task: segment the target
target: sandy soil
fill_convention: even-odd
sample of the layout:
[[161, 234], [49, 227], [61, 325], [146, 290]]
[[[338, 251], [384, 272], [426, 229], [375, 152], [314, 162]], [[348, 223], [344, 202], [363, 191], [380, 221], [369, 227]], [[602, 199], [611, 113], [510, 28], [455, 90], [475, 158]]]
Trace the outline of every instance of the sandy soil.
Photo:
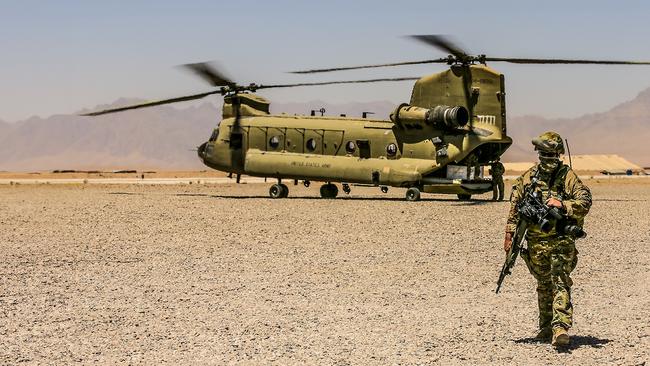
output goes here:
[[423, 202], [402, 202], [403, 190], [393, 189], [383, 196], [377, 189], [355, 188], [351, 196], [335, 200], [317, 199], [318, 187], [292, 187], [289, 200], [267, 199], [268, 184], [167, 186], [28, 185], [0, 186], [0, 364], [45, 363], [161, 364], [441, 364], [642, 364], [650, 359], [650, 179], [632, 181], [589, 182], [596, 200], [586, 226], [589, 237], [579, 242], [580, 260], [574, 275], [575, 323], [572, 346], [558, 352], [547, 344], [535, 343], [536, 309], [534, 281], [520, 261], [499, 295], [493, 293], [503, 257], [501, 250], [503, 223], [509, 203], [490, 203], [485, 195], [466, 203], [445, 196], [425, 195]]
[[81, 171], [75, 172], [55, 173], [51, 171], [31, 172], [14, 172], [0, 171], [0, 179], [90, 179], [113, 178], [136, 178], [140, 179], [144, 175], [145, 179], [156, 178], [201, 178], [226, 177], [227, 173], [210, 169], [199, 171], [139, 171], [126, 173], [108, 172], [85, 172]]

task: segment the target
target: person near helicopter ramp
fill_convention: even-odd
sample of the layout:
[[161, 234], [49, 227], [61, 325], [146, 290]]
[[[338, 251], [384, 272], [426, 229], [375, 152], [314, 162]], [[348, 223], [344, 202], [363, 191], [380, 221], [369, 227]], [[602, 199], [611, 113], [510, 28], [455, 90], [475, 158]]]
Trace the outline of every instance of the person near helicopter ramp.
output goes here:
[[489, 172], [492, 178], [493, 190], [493, 194], [492, 201], [503, 201], [504, 197], [504, 186], [503, 175], [505, 171], [504, 165], [498, 159], [491, 164]]

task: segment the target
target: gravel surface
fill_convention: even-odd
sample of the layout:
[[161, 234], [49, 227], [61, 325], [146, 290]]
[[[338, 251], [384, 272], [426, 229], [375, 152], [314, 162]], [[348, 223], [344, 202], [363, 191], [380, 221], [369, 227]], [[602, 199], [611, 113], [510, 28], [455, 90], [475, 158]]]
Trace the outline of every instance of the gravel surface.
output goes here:
[[650, 359], [650, 179], [630, 181], [587, 181], [594, 194], [594, 205], [585, 227], [590, 236], [578, 242], [579, 262], [574, 277], [575, 324], [571, 347], [558, 351], [534, 340], [537, 313], [534, 281], [520, 260], [498, 296], [493, 293], [503, 257], [501, 246], [508, 203], [491, 203], [486, 194], [466, 203], [447, 196], [424, 195], [421, 202], [403, 202], [404, 189], [392, 189], [385, 196], [376, 189], [353, 187], [352, 195], [335, 200], [318, 199], [318, 185], [291, 187], [290, 199], [270, 200], [266, 184], [147, 186], [56, 185], [0, 186], [0, 364], [45, 363], [161, 364], [467, 364], [642, 364]]

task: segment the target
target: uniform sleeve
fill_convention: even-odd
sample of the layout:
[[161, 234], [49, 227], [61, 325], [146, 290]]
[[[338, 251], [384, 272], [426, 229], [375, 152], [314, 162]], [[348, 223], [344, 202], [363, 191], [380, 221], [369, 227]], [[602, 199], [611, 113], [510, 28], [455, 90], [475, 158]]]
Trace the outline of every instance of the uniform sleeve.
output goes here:
[[510, 200], [511, 204], [507, 220], [506, 227], [506, 232], [514, 232], [517, 226], [518, 222], [517, 206], [522, 198], [523, 192], [524, 191], [523, 176], [520, 176], [513, 185]]
[[575, 173], [571, 169], [567, 174], [565, 180], [565, 192], [567, 196], [563, 203], [569, 217], [575, 219], [583, 219], [587, 214], [592, 204], [592, 196], [588, 187], [584, 185]]

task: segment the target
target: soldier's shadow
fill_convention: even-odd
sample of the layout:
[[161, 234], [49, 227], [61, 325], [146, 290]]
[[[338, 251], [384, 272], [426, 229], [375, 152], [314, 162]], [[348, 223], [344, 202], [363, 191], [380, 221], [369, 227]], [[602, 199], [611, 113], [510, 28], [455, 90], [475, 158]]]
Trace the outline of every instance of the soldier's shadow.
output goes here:
[[[569, 345], [557, 348], [557, 351], [561, 353], [570, 353], [574, 350], [583, 347], [602, 348], [606, 344], [610, 343], [612, 341], [609, 339], [605, 339], [587, 335], [587, 336], [575, 335], [571, 337], [571, 341]], [[515, 343], [535, 344], [548, 343], [539, 340], [533, 337], [523, 338], [514, 340]]]

